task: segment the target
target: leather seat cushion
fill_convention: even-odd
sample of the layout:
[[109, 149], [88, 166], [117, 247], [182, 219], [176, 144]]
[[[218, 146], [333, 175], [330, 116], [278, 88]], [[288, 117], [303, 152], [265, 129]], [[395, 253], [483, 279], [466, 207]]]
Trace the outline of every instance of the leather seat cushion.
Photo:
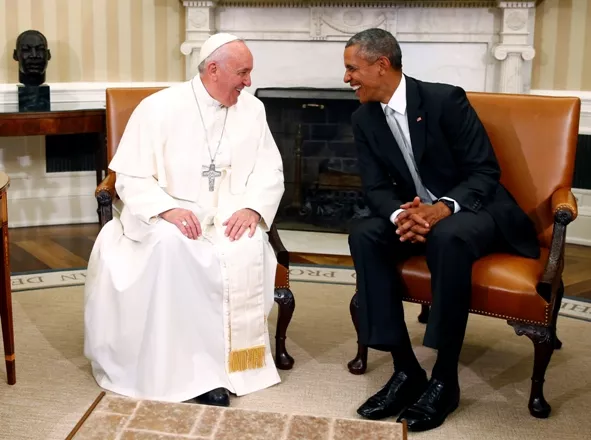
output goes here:
[[[473, 287], [471, 303], [471, 312], [506, 319], [513, 319], [533, 324], [547, 325], [550, 319], [549, 314], [549, 305], [536, 291], [536, 286], [542, 274], [547, 261], [549, 253], [548, 249], [543, 248], [539, 259], [531, 259], [509, 254], [491, 254], [477, 261], [473, 267], [472, 279]], [[426, 303], [431, 303], [430, 274], [424, 256], [418, 256], [409, 259], [398, 266], [398, 270], [402, 270], [403, 282], [406, 288], [404, 299], [415, 302]]]

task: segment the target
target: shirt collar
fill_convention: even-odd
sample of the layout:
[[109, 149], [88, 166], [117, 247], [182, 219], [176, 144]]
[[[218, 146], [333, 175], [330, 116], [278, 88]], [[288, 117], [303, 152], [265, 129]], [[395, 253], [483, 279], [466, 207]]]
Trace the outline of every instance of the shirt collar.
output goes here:
[[406, 98], [406, 84], [405, 75], [403, 74], [401, 78], [400, 82], [397, 88], [391, 98], [387, 104], [380, 103], [384, 112], [386, 105], [391, 108], [396, 112], [402, 115], [406, 114], [407, 101]]
[[206, 108], [207, 107], [212, 107], [221, 108], [222, 104], [211, 96], [205, 87], [198, 73], [191, 81], [197, 98], [199, 102], [204, 104]]

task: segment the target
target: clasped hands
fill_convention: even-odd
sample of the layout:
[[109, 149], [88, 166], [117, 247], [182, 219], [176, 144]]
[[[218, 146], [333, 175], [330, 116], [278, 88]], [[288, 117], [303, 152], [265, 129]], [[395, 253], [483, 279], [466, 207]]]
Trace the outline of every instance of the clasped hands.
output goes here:
[[419, 197], [415, 197], [414, 201], [403, 204], [400, 208], [405, 210], [398, 215], [394, 222], [397, 227], [396, 233], [400, 236], [400, 242], [410, 241], [412, 243], [425, 243], [427, 235], [434, 226], [442, 219], [452, 214], [451, 210], [443, 203], [439, 202], [432, 205], [421, 203]]
[[[242, 237], [245, 231], [249, 229], [248, 237], [252, 237], [256, 231], [256, 227], [261, 217], [256, 211], [248, 208], [244, 208], [237, 211], [222, 224], [226, 226], [225, 235], [231, 241], [235, 241]], [[160, 217], [176, 226], [187, 238], [196, 239], [203, 234], [200, 223], [197, 217], [192, 211], [181, 208], [174, 208], [160, 214]]]

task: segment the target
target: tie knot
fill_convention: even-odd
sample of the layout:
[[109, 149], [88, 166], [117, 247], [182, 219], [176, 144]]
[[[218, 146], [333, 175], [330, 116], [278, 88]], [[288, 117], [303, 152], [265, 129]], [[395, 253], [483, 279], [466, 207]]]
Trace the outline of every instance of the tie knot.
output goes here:
[[389, 106], [387, 105], [386, 104], [385, 111], [386, 115], [389, 116], [394, 116], [395, 112], [395, 110]]

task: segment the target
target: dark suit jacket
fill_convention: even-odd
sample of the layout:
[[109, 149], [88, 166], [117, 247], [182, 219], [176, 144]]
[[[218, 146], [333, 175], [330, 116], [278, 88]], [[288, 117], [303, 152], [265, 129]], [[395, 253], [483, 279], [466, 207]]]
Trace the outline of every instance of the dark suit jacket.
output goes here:
[[[426, 187], [438, 198], [445, 196], [455, 200], [464, 211], [477, 212], [483, 208], [490, 213], [510, 247], [519, 254], [534, 258], [539, 257], [539, 247], [533, 223], [499, 181], [501, 172], [491, 143], [483, 125], [469, 102], [463, 89], [451, 85], [423, 82], [406, 76], [407, 100], [407, 115], [413, 152], [421, 178]], [[352, 127], [358, 151], [358, 165], [368, 205], [375, 215], [388, 219], [403, 203], [412, 201], [417, 193], [410, 173], [397, 144], [386, 121], [385, 115], [379, 102], [371, 102], [361, 106], [352, 114]]]

